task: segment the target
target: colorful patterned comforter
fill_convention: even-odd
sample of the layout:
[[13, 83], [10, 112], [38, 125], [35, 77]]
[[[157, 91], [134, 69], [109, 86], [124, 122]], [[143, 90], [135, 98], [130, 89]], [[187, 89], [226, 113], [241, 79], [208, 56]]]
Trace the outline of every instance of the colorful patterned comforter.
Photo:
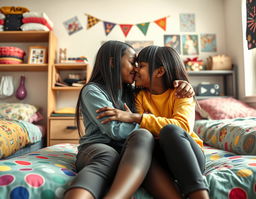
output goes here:
[[206, 174], [206, 182], [209, 186], [210, 194], [211, 199], [252, 199], [256, 198], [256, 156], [239, 155], [210, 147], [205, 147], [204, 150], [207, 158], [205, 176]]
[[[77, 150], [76, 145], [68, 144], [62, 144], [49, 147], [15, 158], [0, 161], [0, 199], [47, 199], [62, 198], [64, 191], [75, 176], [76, 176], [74, 163]], [[206, 146], [204, 149], [207, 159], [205, 175], [206, 175], [206, 182], [209, 186], [211, 199], [249, 199], [256, 198], [256, 156], [243, 156]], [[133, 199], [153, 199], [144, 190], [140, 189], [135, 193]]]
[[14, 120], [0, 119], [0, 159], [3, 158], [7, 157], [29, 144], [35, 143], [41, 140], [42, 136], [42, 134], [39, 128], [31, 123], [19, 120]]
[[205, 143], [213, 147], [232, 152], [239, 154], [250, 155], [256, 155], [256, 118], [235, 118], [237, 119], [214, 120], [197, 120], [195, 124], [194, 130]]

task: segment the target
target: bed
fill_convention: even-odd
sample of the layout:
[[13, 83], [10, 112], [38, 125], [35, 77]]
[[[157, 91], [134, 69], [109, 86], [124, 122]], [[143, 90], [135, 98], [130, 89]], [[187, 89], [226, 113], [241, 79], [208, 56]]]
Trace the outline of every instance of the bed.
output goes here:
[[[239, 101], [233, 99], [217, 100], [213, 102], [205, 101], [200, 102], [203, 112], [202, 116], [199, 112], [201, 118], [197, 118], [194, 131], [204, 140], [204, 151], [206, 158], [205, 182], [209, 187], [211, 199], [249, 199], [256, 198], [256, 110]], [[45, 199], [62, 198], [64, 190], [68, 187], [72, 180], [77, 175], [74, 166], [77, 150], [77, 145], [73, 144], [61, 144], [48, 147], [29, 153], [25, 155], [3, 160], [0, 161], [0, 198], [9, 199], [7, 198], [16, 199], [20, 198], [25, 199]], [[233, 109], [236, 105], [240, 110], [220, 112], [223, 110], [213, 111], [209, 111], [209, 103], [206, 109], [205, 102], [210, 102], [210, 106], [213, 103], [214, 110], [220, 109], [222, 105], [227, 108], [226, 101]], [[146, 191], [141, 188], [134, 194], [133, 199], [153, 199]], [[234, 102], [239, 103], [239, 106], [232, 103]], [[216, 106], [216, 101], [221, 104]], [[206, 119], [206, 111], [208, 115]], [[239, 117], [235, 114], [240, 114]], [[215, 113], [221, 113], [220, 115]]]
[[[47, 199], [62, 198], [64, 190], [67, 188], [72, 180], [76, 175], [74, 163], [77, 150], [77, 145], [73, 144], [61, 144], [44, 148], [26, 155], [0, 161], [0, 198], [9, 199], [7, 198], [16, 199], [32, 199], [36, 197], [38, 199]], [[205, 175], [206, 175], [205, 180], [210, 189], [210, 195], [212, 199], [249, 199], [256, 198], [255, 186], [256, 180], [256, 157], [252, 155], [248, 156], [242, 155], [237, 155], [233, 153], [218, 149], [209, 146], [205, 146], [204, 149], [207, 159]], [[142, 189], [140, 189], [134, 194], [133, 199], [154, 199]]]
[[14, 157], [22, 155], [29, 152], [37, 150], [43, 147], [44, 141], [44, 136], [45, 132], [43, 126], [35, 123], [43, 119], [42, 115], [38, 111], [38, 109], [34, 106], [29, 104], [15, 103], [1, 103], [0, 106], [0, 159], [5, 159]]

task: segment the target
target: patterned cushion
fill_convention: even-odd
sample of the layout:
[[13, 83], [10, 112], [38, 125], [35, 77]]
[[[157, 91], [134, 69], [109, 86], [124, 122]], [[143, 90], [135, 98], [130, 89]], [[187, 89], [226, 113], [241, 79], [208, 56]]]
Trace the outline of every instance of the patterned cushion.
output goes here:
[[37, 112], [37, 108], [34, 106], [29, 104], [17, 103], [0, 103], [0, 116], [1, 116], [7, 119], [21, 120], [26, 121], [30, 121], [31, 117]]
[[196, 120], [194, 130], [205, 143], [213, 147], [227, 151], [233, 152], [238, 154], [251, 155], [256, 155], [256, 118], [235, 118], [237, 119], [214, 120]]
[[198, 109], [196, 111], [204, 118], [216, 120], [225, 119], [230, 119], [242, 117], [256, 117], [256, 109], [255, 109], [244, 103], [231, 97], [227, 97], [229, 98], [211, 98], [203, 100], [199, 100], [199, 103], [201, 107], [201, 109], [196, 108]]
[[23, 126], [18, 123], [14, 122], [16, 121], [12, 121], [1, 119], [0, 120], [0, 158], [8, 157], [10, 155], [14, 153], [20, 149], [25, 146], [29, 143], [29, 139], [28, 134], [25, 128], [23, 128]]

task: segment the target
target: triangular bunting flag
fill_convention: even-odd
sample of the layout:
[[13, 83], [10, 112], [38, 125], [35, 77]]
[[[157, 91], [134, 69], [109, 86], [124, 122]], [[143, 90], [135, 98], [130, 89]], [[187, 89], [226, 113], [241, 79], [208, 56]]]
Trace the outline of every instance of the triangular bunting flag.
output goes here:
[[149, 24], [151, 23], [148, 22], [146, 23], [137, 24], [137, 27], [141, 30], [144, 35], [146, 35], [148, 30]]
[[154, 21], [156, 24], [164, 30], [166, 31], [166, 17], [159, 19]]
[[125, 36], [126, 37], [131, 29], [133, 25], [129, 24], [120, 24], [120, 27], [123, 32]]
[[105, 34], [108, 35], [112, 30], [115, 26], [116, 24], [109, 22], [105, 22], [104, 20], [104, 24]]
[[97, 18], [90, 15], [87, 15], [87, 29], [91, 28], [93, 26], [99, 22], [101, 20]]

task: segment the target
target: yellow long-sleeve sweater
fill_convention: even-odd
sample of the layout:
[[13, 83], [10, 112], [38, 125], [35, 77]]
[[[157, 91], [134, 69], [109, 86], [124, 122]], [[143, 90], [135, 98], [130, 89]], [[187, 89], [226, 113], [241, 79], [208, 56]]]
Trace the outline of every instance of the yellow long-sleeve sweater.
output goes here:
[[137, 111], [143, 115], [142, 120], [140, 124], [140, 127], [148, 129], [153, 135], [158, 136], [162, 128], [168, 124], [173, 124], [178, 126], [185, 130], [195, 141], [201, 148], [203, 146], [203, 142], [193, 131], [195, 116], [195, 103], [193, 98], [177, 98], [175, 95], [175, 89], [169, 89], [162, 94], [158, 95], [151, 94], [150, 92], [144, 90], [139, 92], [136, 98], [136, 105]]

